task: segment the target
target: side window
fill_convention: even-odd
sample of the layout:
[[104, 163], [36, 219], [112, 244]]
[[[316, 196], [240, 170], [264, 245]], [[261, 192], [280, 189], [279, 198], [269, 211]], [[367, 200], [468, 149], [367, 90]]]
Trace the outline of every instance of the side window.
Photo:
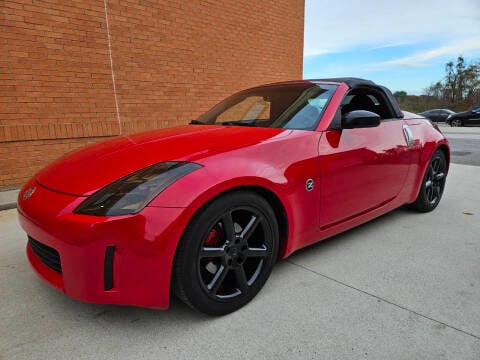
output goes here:
[[373, 112], [379, 115], [383, 119], [387, 119], [391, 117], [390, 111], [385, 99], [379, 94], [369, 89], [354, 89], [346, 96], [342, 102], [342, 115], [355, 110], [364, 110]]
[[242, 120], [270, 120], [270, 102], [266, 100], [260, 96], [250, 96], [245, 98], [241, 101], [217, 116], [217, 122], [237, 121]]

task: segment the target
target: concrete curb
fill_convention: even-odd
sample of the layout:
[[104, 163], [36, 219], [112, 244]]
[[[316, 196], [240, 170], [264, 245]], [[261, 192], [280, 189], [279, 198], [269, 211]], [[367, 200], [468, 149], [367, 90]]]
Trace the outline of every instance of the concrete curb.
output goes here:
[[0, 204], [0, 211], [13, 209], [17, 207], [17, 203], [15, 202], [16, 203], [12, 203]]

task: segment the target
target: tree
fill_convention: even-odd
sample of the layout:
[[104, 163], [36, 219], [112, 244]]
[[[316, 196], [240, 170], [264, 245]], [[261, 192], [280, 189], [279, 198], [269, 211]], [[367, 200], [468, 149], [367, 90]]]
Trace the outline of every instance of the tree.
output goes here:
[[423, 90], [423, 95], [417, 96], [409, 95], [404, 91], [396, 91], [394, 95], [402, 109], [418, 113], [433, 108], [448, 108], [455, 111], [463, 111], [474, 105], [480, 105], [480, 59], [468, 64], [463, 56], [458, 56], [456, 61], [450, 61], [445, 64], [445, 74], [444, 78], [431, 84]]
[[457, 110], [462, 110], [480, 102], [480, 60], [470, 64], [466, 64], [464, 57], [460, 56], [455, 61], [449, 61], [445, 66], [445, 76], [443, 80], [433, 83], [423, 90], [425, 95], [434, 99], [435, 107], [448, 107]]
[[425, 95], [434, 97], [438, 98], [442, 98], [443, 96], [444, 87], [440, 81], [437, 82], [432, 84], [428, 87], [424, 89], [424, 93]]
[[464, 85], [463, 94], [464, 98], [472, 105], [480, 103], [480, 59], [475, 63], [470, 65], [465, 69], [464, 74], [464, 80], [463, 87]]

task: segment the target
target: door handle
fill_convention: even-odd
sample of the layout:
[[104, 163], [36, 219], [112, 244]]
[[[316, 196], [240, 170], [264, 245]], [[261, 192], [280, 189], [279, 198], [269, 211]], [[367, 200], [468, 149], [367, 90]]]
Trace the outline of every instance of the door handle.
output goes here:
[[407, 144], [408, 147], [410, 147], [413, 145], [414, 139], [413, 134], [409, 126], [405, 124], [403, 126], [403, 130], [404, 134]]

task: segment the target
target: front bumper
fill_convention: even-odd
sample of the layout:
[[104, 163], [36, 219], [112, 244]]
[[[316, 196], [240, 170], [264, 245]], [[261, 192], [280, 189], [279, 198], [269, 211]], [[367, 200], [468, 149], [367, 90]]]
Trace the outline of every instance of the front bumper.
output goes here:
[[[73, 298], [86, 302], [131, 305], [163, 309], [168, 308], [170, 292], [170, 277], [176, 247], [186, 225], [193, 214], [195, 209], [147, 207], [138, 214], [124, 216], [106, 217], [77, 214], [72, 212], [85, 198], [64, 194], [47, 189], [32, 181], [20, 193], [18, 202], [19, 220], [21, 225], [31, 239], [27, 245], [27, 256], [33, 268], [46, 282]], [[32, 240], [51, 248], [59, 254], [61, 270], [52, 267], [41, 252]], [[36, 187], [35, 193], [23, 201], [23, 193], [32, 186]]]

